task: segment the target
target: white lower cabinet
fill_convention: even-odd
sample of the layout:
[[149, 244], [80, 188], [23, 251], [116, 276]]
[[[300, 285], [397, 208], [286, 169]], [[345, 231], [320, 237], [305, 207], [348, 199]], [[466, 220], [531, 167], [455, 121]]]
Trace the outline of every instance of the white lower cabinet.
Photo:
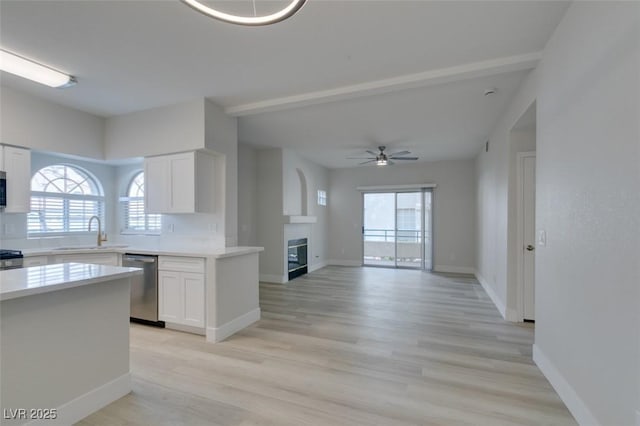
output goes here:
[[77, 263], [98, 264], [112, 266], [118, 266], [118, 255], [115, 253], [80, 253], [74, 254], [59, 255], [55, 257], [55, 261], [50, 263]]
[[171, 270], [159, 269], [158, 273], [159, 291], [159, 319], [166, 322], [200, 328], [205, 328], [205, 288], [204, 259], [186, 258], [171, 256], [160, 256], [159, 267], [171, 267]]
[[49, 264], [48, 263], [48, 257], [46, 256], [30, 256], [28, 257], [24, 257], [23, 260], [23, 267], [40, 266]]
[[158, 271], [159, 295], [159, 319], [163, 321], [178, 323], [181, 323], [182, 316], [181, 311], [182, 285], [180, 281], [181, 272], [167, 271]]

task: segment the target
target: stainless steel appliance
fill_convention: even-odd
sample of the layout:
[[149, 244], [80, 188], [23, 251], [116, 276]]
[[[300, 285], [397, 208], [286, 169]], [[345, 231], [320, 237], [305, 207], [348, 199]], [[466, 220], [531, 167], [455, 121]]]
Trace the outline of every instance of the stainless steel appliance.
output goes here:
[[0, 270], [4, 270], [22, 268], [23, 266], [23, 255], [21, 251], [17, 250], [0, 249]]
[[4, 209], [6, 207], [7, 201], [6, 175], [6, 172], [2, 171], [0, 171], [0, 210]]
[[130, 253], [125, 253], [122, 258], [122, 267], [135, 267], [143, 269], [143, 275], [132, 278], [131, 285], [131, 304], [130, 319], [133, 321], [156, 326], [164, 327], [164, 322], [158, 320], [158, 287], [157, 270], [158, 256]]

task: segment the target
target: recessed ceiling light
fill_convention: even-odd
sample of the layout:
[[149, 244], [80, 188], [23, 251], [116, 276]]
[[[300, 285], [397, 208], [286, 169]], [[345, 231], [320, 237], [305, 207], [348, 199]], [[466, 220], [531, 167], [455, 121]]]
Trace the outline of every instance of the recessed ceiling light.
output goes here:
[[0, 49], [0, 70], [55, 88], [63, 88], [71, 86], [76, 83], [75, 77], [63, 73], [46, 66], [7, 51]]

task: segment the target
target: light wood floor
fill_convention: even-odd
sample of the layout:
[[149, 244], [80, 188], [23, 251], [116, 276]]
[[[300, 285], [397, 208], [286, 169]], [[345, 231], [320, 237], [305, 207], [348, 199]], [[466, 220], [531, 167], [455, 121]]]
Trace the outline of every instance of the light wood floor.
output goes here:
[[201, 336], [136, 325], [131, 326], [131, 364], [133, 392], [79, 423], [85, 425], [494, 425], [575, 425], [575, 421], [531, 359], [533, 326], [504, 322], [479, 284], [471, 277], [437, 275], [419, 271], [366, 268], [328, 267], [284, 285], [260, 284], [262, 320], [219, 344], [207, 344]]

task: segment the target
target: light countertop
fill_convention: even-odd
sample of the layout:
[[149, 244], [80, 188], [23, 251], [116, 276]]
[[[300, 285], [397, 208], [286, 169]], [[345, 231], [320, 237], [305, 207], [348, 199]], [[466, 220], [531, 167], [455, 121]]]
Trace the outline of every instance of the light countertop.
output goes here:
[[76, 263], [64, 263], [0, 271], [0, 301], [13, 299], [87, 285], [139, 275], [143, 273], [141, 269], [134, 268]]
[[99, 248], [91, 246], [80, 246], [62, 249], [58, 248], [43, 248], [23, 249], [22, 252], [25, 257], [73, 254], [80, 254], [117, 253], [121, 254], [128, 253], [175, 256], [219, 259], [261, 252], [265, 249], [261, 247], [246, 247], [244, 246], [220, 248], [197, 252], [187, 249], [183, 250], [179, 249], [167, 249], [145, 248], [133, 246], [119, 245], [106, 245]]

